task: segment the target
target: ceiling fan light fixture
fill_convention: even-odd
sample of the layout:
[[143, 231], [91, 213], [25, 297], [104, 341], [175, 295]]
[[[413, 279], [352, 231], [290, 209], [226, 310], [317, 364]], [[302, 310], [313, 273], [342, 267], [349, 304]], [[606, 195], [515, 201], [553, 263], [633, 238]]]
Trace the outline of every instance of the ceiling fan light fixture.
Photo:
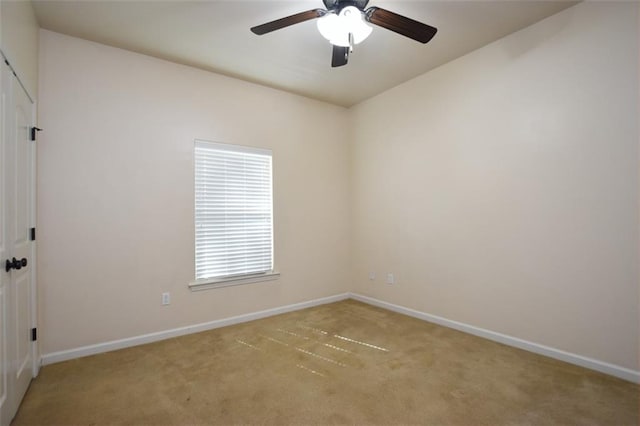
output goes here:
[[326, 14], [317, 20], [317, 27], [322, 36], [335, 46], [350, 47], [350, 33], [351, 35], [353, 44], [358, 44], [365, 40], [372, 32], [372, 27], [365, 22], [362, 11], [353, 6], [347, 6], [340, 10], [339, 14], [332, 12]]

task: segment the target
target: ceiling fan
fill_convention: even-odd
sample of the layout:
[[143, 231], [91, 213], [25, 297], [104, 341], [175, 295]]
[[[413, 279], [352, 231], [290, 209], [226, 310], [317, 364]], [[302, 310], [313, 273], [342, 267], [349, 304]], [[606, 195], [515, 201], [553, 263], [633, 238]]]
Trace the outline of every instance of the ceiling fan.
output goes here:
[[353, 46], [363, 41], [371, 33], [372, 28], [368, 23], [377, 25], [422, 43], [430, 41], [437, 32], [436, 28], [384, 9], [373, 6], [365, 9], [370, 0], [323, 0], [326, 9], [314, 9], [299, 13], [250, 28], [253, 33], [261, 35], [299, 23], [318, 18], [317, 24], [320, 33], [333, 44], [332, 61], [332, 67], [339, 67], [347, 64], [349, 55], [353, 50]]

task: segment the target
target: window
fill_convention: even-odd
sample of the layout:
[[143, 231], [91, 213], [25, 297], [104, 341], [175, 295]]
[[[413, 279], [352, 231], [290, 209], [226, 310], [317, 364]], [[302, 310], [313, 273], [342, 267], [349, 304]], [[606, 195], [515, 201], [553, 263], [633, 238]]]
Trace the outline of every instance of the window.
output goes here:
[[205, 285], [216, 287], [275, 278], [273, 266], [272, 163], [272, 156], [270, 150], [215, 143], [196, 140], [195, 145], [195, 281], [191, 286]]

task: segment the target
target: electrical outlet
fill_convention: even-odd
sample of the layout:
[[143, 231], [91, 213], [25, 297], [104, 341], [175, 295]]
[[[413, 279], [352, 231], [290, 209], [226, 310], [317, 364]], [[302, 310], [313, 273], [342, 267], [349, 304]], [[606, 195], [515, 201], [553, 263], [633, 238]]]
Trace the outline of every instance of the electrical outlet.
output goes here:
[[391, 285], [395, 283], [395, 278], [393, 273], [388, 273], [387, 275], [387, 279], [386, 283]]
[[376, 279], [376, 275], [375, 272], [369, 272], [369, 280], [374, 281]]
[[162, 305], [169, 305], [170, 303], [170, 293], [168, 292], [164, 292], [166, 293], [162, 293]]

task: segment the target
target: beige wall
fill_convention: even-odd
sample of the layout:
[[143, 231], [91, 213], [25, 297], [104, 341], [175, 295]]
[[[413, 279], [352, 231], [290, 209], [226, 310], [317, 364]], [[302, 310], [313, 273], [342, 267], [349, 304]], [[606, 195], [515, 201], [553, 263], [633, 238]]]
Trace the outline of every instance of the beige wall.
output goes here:
[[[378, 299], [636, 370], [639, 356], [638, 276], [638, 3], [583, 3], [454, 61], [353, 108], [353, 290]], [[396, 274], [397, 285], [384, 284], [385, 273]], [[376, 281], [368, 281], [369, 270], [378, 273]]]
[[[638, 366], [638, 236], [638, 5], [626, 3], [583, 3], [354, 107], [351, 111], [179, 65], [45, 31], [40, 32], [40, 136], [38, 144], [38, 264], [42, 354], [199, 323], [349, 291], [636, 370]], [[276, 264], [283, 276], [277, 281], [191, 293], [186, 286], [193, 277], [192, 141], [196, 138], [266, 147], [274, 150]], [[172, 305], [162, 308], [159, 295], [166, 290], [172, 293]], [[396, 285], [383, 284], [387, 272], [396, 274]], [[369, 271], [377, 272], [376, 281], [368, 281]]]
[[37, 94], [38, 72], [38, 25], [31, 2], [27, 0], [1, 0], [0, 5], [0, 44], [3, 52], [8, 58], [31, 97], [35, 99]]
[[[348, 236], [348, 161], [346, 109], [129, 52], [42, 30], [40, 34], [40, 126], [44, 129], [38, 141], [38, 265], [42, 350], [44, 354], [208, 321], [342, 293], [348, 290], [349, 263]], [[273, 149], [274, 170], [275, 263], [282, 276], [273, 281], [192, 293], [186, 286], [194, 277], [193, 172], [192, 155], [194, 138]], [[161, 292], [171, 292], [172, 305], [161, 307]]]

